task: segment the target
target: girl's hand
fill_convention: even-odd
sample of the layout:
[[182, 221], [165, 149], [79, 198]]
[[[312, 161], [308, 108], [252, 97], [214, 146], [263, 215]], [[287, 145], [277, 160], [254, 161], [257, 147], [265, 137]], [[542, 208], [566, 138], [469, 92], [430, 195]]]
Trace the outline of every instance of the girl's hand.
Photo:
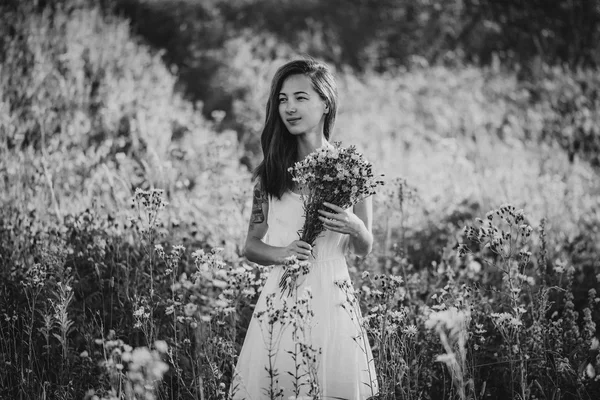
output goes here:
[[353, 236], [357, 236], [364, 228], [364, 223], [358, 216], [351, 212], [347, 211], [336, 205], [325, 202], [322, 204], [335, 212], [330, 212], [323, 210], [319, 210], [320, 215], [319, 219], [323, 222], [325, 229], [336, 232]]
[[308, 260], [311, 254], [312, 246], [305, 242], [300, 240], [296, 240], [288, 245], [288, 246], [283, 249], [285, 253], [284, 258], [285, 259], [291, 256], [296, 256], [298, 260]]

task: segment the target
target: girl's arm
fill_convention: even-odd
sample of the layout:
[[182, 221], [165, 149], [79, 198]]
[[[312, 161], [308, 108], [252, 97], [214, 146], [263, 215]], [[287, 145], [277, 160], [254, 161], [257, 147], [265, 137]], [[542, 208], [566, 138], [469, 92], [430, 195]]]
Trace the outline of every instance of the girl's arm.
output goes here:
[[244, 255], [249, 261], [264, 265], [283, 264], [285, 259], [290, 256], [295, 255], [300, 260], [307, 260], [310, 254], [311, 246], [305, 242], [299, 241], [295, 241], [286, 247], [279, 247], [267, 245], [263, 241], [268, 229], [268, 223], [267, 219], [269, 206], [267, 196], [261, 186], [259, 178], [253, 190], [253, 198], [252, 213], [250, 219], [248, 232], [244, 249]]
[[353, 212], [348, 212], [340, 207], [329, 203], [324, 203], [324, 205], [335, 212], [329, 212], [325, 210], [320, 210], [320, 218], [323, 222], [326, 229], [345, 234], [350, 235], [350, 241], [356, 255], [361, 256], [367, 256], [372, 250], [373, 241], [372, 228], [372, 195], [357, 203], [353, 208]]
[[362, 256], [368, 255], [372, 250], [373, 241], [372, 226], [372, 217], [373, 213], [372, 206], [372, 196], [370, 196], [358, 203], [353, 207], [353, 211], [363, 224], [359, 224], [359, 228], [350, 234], [350, 240], [353, 246], [355, 254]]

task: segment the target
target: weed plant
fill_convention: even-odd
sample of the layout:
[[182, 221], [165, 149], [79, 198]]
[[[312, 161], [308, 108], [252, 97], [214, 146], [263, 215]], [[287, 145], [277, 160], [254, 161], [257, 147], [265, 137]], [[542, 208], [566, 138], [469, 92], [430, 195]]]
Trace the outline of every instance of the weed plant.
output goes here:
[[[131, 35], [129, 24], [83, 0], [50, 7], [20, 1], [17, 7], [0, 5], [0, 364], [0, 399], [226, 399], [244, 387], [230, 387], [236, 359], [269, 268], [250, 265], [239, 255], [250, 207], [250, 173], [238, 160], [251, 164], [254, 137], [222, 130], [220, 113], [210, 122], [197, 112], [203, 105], [187, 103], [175, 90], [176, 79], [157, 54]], [[385, 191], [375, 197], [374, 253], [362, 261], [348, 256], [352, 282], [338, 282], [349, 316], [366, 331], [357, 341], [371, 344], [379, 388], [373, 399], [503, 398], [524, 399], [594, 399], [600, 397], [598, 266], [599, 183], [591, 152], [578, 153], [571, 164], [561, 148], [595, 131], [593, 91], [581, 89], [580, 82], [597, 80], [597, 71], [575, 72], [548, 69], [538, 88], [523, 89], [513, 75], [492, 69], [432, 67], [359, 76], [339, 70], [342, 104], [335, 138], [354, 143], [390, 177]], [[256, 133], [273, 58], [267, 48], [278, 43], [243, 36], [227, 42], [227, 54], [235, 55], [226, 86], [235, 91], [239, 129]], [[299, 360], [295, 373], [299, 388], [320, 399], [313, 360], [318, 351], [307, 340], [312, 303], [309, 295], [297, 295], [297, 314], [273, 306], [263, 315], [284, 314], [299, 341], [293, 355]], [[275, 376], [267, 397], [278, 396]], [[277, 54], [283, 59], [294, 52], [283, 48]]]

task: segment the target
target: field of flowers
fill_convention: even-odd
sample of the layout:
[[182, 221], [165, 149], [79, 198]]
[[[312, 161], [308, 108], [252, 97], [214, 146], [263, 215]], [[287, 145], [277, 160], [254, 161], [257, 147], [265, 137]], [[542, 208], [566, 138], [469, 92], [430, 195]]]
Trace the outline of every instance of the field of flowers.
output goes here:
[[[228, 67], [218, 86], [234, 96], [235, 125], [219, 110], [203, 117], [203, 103], [186, 100], [177, 89], [177, 71], [163, 61], [162, 55], [131, 33], [130, 22], [86, 1], [72, 0], [47, 7], [14, 1], [0, 7], [0, 399], [228, 399], [233, 374], [236, 358], [269, 268], [249, 264], [241, 255], [251, 208], [250, 166], [256, 165], [258, 137], [269, 81], [278, 65], [296, 53], [282, 44], [276, 52], [264, 50], [268, 39], [248, 35], [229, 40], [220, 52]], [[339, 283], [347, 301], [341, 305], [363, 325], [373, 349], [380, 390], [373, 399], [600, 399], [600, 296], [600, 180], [597, 151], [600, 134], [600, 71], [546, 67], [538, 82], [519, 82], [515, 73], [501, 68], [426, 66], [416, 60], [414, 66], [380, 73], [337, 70], [341, 104], [334, 139], [357, 146], [385, 177], [385, 185], [374, 198], [374, 252], [363, 259], [347, 255], [353, 285]], [[302, 332], [313, 306], [308, 295], [295, 292], [296, 309], [269, 309], [260, 318], [284, 320]], [[304, 343], [297, 360], [313, 393], [319, 393], [311, 372], [311, 343]], [[276, 375], [288, 371], [273, 371], [273, 384], [265, 389], [265, 398], [277, 399]]]

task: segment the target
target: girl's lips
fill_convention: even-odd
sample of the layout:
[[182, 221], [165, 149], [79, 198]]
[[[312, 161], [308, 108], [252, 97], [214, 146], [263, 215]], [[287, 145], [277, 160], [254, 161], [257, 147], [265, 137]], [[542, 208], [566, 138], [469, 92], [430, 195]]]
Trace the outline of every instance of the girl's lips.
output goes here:
[[286, 119], [288, 123], [293, 123], [298, 121], [302, 118], [298, 117], [296, 118], [290, 118]]

